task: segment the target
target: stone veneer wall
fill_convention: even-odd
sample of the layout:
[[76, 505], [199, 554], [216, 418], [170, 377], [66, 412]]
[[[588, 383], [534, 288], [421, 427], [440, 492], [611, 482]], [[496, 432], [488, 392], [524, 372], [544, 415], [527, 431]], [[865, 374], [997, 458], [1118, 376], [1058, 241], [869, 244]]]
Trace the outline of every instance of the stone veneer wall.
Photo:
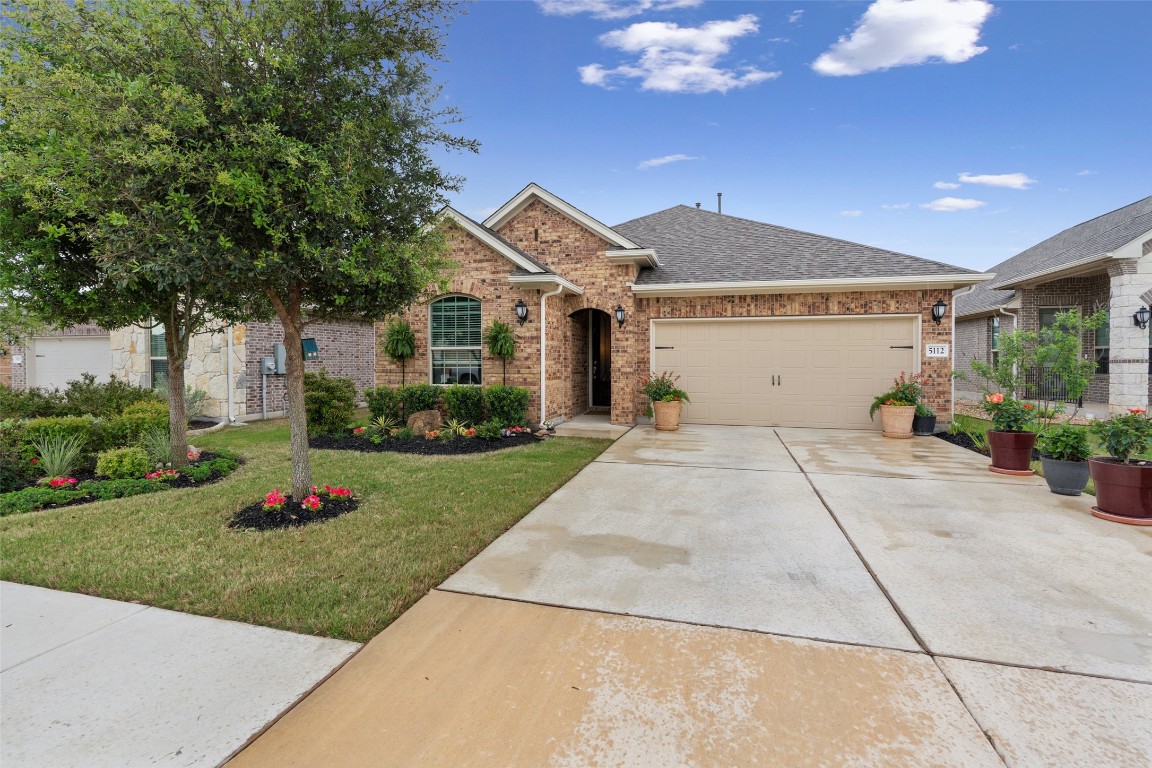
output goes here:
[[[366, 387], [374, 386], [375, 344], [372, 323], [314, 323], [305, 327], [304, 337], [317, 339], [320, 360], [305, 363], [306, 372], [326, 370], [332, 376], [351, 378], [356, 384], [358, 397]], [[273, 356], [273, 344], [283, 342], [283, 329], [278, 321], [249, 323], [246, 327], [244, 349], [244, 364], [237, 369], [246, 382], [244, 401], [247, 418], [257, 418], [261, 413], [261, 364], [263, 356]], [[267, 396], [266, 409], [269, 414], [286, 411], [285, 388], [285, 375], [268, 375], [267, 380]]]
[[[1039, 331], [1039, 310], [1046, 308], [1078, 309], [1084, 316], [1109, 307], [1109, 277], [1105, 274], [1057, 280], [1022, 290], [1021, 324], [1025, 331]], [[1087, 402], [1104, 403], [1109, 402], [1109, 374], [1096, 373], [1093, 377], [1083, 397]], [[1087, 354], [1094, 349], [1094, 333], [1086, 333], [1082, 341], [1083, 348]]]

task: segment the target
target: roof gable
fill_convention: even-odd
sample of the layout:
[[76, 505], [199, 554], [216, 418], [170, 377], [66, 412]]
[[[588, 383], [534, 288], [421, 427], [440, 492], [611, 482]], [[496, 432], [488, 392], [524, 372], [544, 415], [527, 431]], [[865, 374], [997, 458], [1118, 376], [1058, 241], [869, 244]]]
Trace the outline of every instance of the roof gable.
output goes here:
[[467, 232], [475, 237], [487, 246], [512, 262], [518, 269], [530, 274], [550, 274], [550, 270], [524, 251], [500, 237], [497, 233], [478, 223], [450, 206], [446, 206], [441, 212], [441, 216], [454, 222]]
[[534, 200], [540, 200], [599, 237], [620, 249], [635, 249], [640, 247], [626, 237], [534, 183], [530, 183], [514, 197], [503, 205], [483, 222], [483, 226], [493, 230], [499, 229]]

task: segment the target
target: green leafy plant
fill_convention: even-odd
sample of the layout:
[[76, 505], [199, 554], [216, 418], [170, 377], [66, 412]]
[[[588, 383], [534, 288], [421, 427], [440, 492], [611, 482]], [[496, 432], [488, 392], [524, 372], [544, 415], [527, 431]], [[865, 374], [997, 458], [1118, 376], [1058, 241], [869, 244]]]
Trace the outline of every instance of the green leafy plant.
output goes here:
[[118, 447], [139, 441], [144, 433], [153, 430], [162, 429], [167, 435], [169, 428], [169, 406], [162, 401], [141, 401], [126, 407], [120, 415], [97, 424], [97, 432], [100, 438], [97, 442], [100, 448]]
[[484, 421], [484, 393], [480, 387], [464, 385], [443, 386], [440, 391], [446, 407], [448, 417], [469, 424], [478, 424]]
[[414, 432], [407, 427], [401, 427], [394, 433], [394, 437], [401, 440], [408, 440], [414, 437]]
[[482, 339], [487, 348], [490, 355], [500, 359], [503, 365], [502, 378], [502, 384], [506, 385], [507, 362], [515, 357], [517, 346], [517, 340], [510, 325], [500, 321], [494, 321], [484, 333]]
[[55, 489], [39, 486], [35, 486], [0, 495], [0, 516], [34, 511], [52, 505], [63, 505], [86, 496], [88, 492], [77, 489]]
[[74, 434], [58, 434], [42, 436], [33, 441], [37, 456], [39, 469], [48, 478], [68, 477], [79, 467], [86, 442], [82, 435]]
[[151, 468], [148, 455], [142, 447], [127, 447], [107, 450], [99, 454], [97, 458], [96, 470], [97, 474], [113, 479], [141, 479]]
[[[206, 391], [186, 385], [184, 395], [185, 418], [190, 421], [202, 418], [206, 415], [210, 397]], [[167, 404], [169, 394], [167, 386], [158, 386], [154, 391], [160, 400]]]
[[503, 427], [521, 423], [525, 419], [531, 396], [530, 391], [526, 388], [506, 386], [485, 387], [483, 394], [485, 410], [489, 421], [496, 421]]
[[309, 435], [334, 435], [344, 433], [353, 419], [356, 405], [355, 401], [356, 389], [353, 379], [329, 376], [325, 370], [318, 373], [305, 373], [304, 378], [308, 428]]
[[401, 364], [402, 379], [401, 386], [405, 386], [406, 360], [415, 356], [416, 350], [416, 343], [415, 336], [409, 323], [402, 319], [394, 319], [388, 326], [382, 342], [382, 349], [387, 355]]
[[1107, 420], [1095, 422], [1091, 425], [1092, 430], [1101, 440], [1110, 457], [1129, 465], [1133, 456], [1149, 451], [1152, 447], [1152, 422], [1143, 409], [1129, 409], [1128, 413], [1121, 415], [1117, 414]]
[[415, 384], [397, 389], [397, 396], [401, 404], [402, 418], [406, 419], [415, 413], [435, 409], [440, 396], [440, 390], [435, 386], [428, 384]]
[[19, 419], [26, 419], [57, 416], [62, 415], [63, 397], [58, 390], [46, 390], [35, 388], [27, 390], [17, 390], [5, 384], [0, 384], [0, 419], [14, 418]]
[[991, 417], [994, 431], [1015, 432], [1024, 432], [1035, 417], [1035, 407], [999, 393], [985, 395], [983, 406], [985, 410]]
[[382, 415], [372, 420], [371, 427], [380, 434], [389, 434], [399, 426], [398, 420], [390, 415]]
[[362, 392], [370, 412], [374, 420], [386, 418], [398, 421], [402, 418], [402, 406], [398, 397], [397, 391], [385, 386], [371, 388], [367, 388]]
[[[85, 451], [91, 453], [109, 445], [104, 433], [105, 423], [88, 416], [83, 417], [49, 417], [33, 419], [22, 424], [23, 441], [25, 449], [21, 452], [29, 456], [34, 455], [34, 446], [37, 442], [46, 438], [69, 436], [76, 435], [82, 440]], [[90, 455], [84, 462], [90, 466]]]
[[932, 417], [936, 415], [935, 411], [928, 406], [922, 403], [916, 403], [916, 416], [924, 418], [927, 417]]
[[1041, 453], [1059, 461], [1084, 461], [1091, 457], [1092, 451], [1089, 439], [1089, 429], [1067, 423], [1063, 423], [1055, 426], [1041, 434], [1036, 441]]
[[148, 389], [133, 386], [119, 379], [113, 378], [105, 382], [97, 382], [95, 376], [85, 373], [80, 379], [68, 382], [63, 393], [62, 415], [88, 415], [109, 418], [119, 415], [128, 407], [139, 402], [159, 400], [158, 395]]
[[155, 464], [171, 464], [171, 444], [168, 429], [164, 427], [155, 426], [148, 429], [141, 434], [139, 442], [140, 447], [144, 449], [151, 461]]
[[640, 383], [648, 399], [653, 402], [667, 402], [677, 400], [690, 401], [688, 393], [676, 386], [681, 377], [666, 371], [659, 374], [653, 373], [647, 376], [640, 377]]
[[448, 436], [463, 436], [468, 429], [468, 424], [461, 420], [449, 418], [441, 431]]
[[989, 449], [987, 436], [984, 430], [974, 426], [966, 427], [961, 421], [959, 417], [951, 423], [949, 430], [949, 434], [954, 435], [966, 435], [973, 444], [978, 450], [986, 453]]
[[489, 441], [499, 440], [502, 436], [503, 425], [498, 420], [494, 419], [483, 423], [475, 428], [475, 436], [481, 439]]
[[870, 418], [874, 418], [875, 414], [882, 405], [890, 405], [907, 406], [919, 404], [923, 395], [922, 382], [923, 373], [916, 373], [909, 375], [902, 371], [899, 376], [895, 377], [892, 385], [889, 389], [875, 397], [869, 409]]

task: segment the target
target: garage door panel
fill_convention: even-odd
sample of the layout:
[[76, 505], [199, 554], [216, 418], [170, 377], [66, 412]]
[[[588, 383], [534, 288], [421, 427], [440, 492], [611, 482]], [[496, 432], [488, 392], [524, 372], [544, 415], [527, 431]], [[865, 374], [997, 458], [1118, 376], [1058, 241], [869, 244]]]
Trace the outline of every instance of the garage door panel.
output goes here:
[[[913, 369], [914, 349], [889, 349], [893, 346], [912, 346], [917, 328], [914, 317], [864, 318], [854, 317], [825, 319], [761, 319], [726, 321], [690, 321], [655, 323], [657, 345], [678, 346], [676, 350], [657, 350], [656, 360], [671, 361], [664, 368], [685, 375], [685, 388], [693, 399], [683, 413], [684, 423], [746, 424], [772, 426], [800, 426], [879, 429], [868, 417], [868, 408], [875, 394], [889, 385], [894, 374]], [[660, 355], [667, 351], [677, 355]]]
[[30, 353], [32, 357], [29, 375], [29, 386], [50, 389], [64, 388], [68, 382], [79, 380], [86, 373], [94, 376], [98, 382], [107, 382], [111, 377], [111, 352], [109, 336], [58, 336], [32, 338]]

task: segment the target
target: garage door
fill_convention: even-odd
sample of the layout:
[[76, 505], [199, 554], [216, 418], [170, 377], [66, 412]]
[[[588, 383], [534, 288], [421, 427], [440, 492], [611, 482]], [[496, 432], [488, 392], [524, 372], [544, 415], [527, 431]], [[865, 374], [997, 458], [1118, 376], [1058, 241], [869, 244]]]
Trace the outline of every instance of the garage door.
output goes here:
[[100, 381], [106, 381], [110, 378], [111, 362], [110, 340], [108, 336], [39, 337], [32, 340], [32, 357], [29, 375], [29, 386], [51, 389], [62, 388], [70, 381], [78, 380], [83, 373], [91, 373]]
[[677, 372], [691, 400], [682, 413], [684, 423], [879, 429], [879, 419], [872, 423], [867, 412], [874, 397], [889, 387], [895, 374], [914, 371], [917, 319], [912, 317], [755, 319], [743, 320], [655, 321], [653, 370]]

